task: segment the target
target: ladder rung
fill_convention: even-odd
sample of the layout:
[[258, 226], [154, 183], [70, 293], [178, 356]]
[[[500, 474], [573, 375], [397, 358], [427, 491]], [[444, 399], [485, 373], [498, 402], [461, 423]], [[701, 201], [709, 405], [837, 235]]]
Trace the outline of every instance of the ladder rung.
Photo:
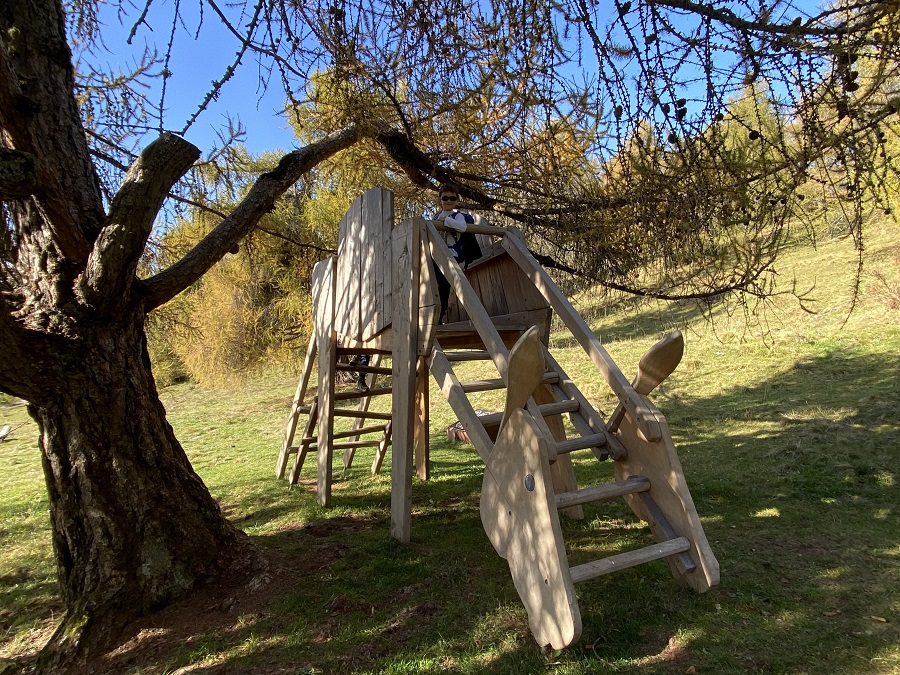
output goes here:
[[600, 576], [648, 562], [690, 550], [690, 541], [683, 536], [678, 538], [655, 544], [636, 550], [615, 555], [602, 559], [579, 565], [569, 568], [572, 581], [576, 583], [596, 578]]
[[556, 442], [557, 454], [563, 454], [572, 452], [576, 450], [594, 447], [604, 447], [607, 443], [607, 438], [605, 433], [591, 434], [562, 441]]
[[296, 411], [300, 413], [308, 414], [309, 413], [311, 409], [311, 405], [301, 405], [296, 408]]
[[645, 477], [632, 477], [625, 480], [585, 488], [575, 491], [556, 494], [555, 499], [557, 508], [562, 509], [590, 503], [608, 500], [614, 498], [645, 491], [650, 489], [650, 481]]
[[345, 438], [358, 435], [362, 435], [376, 432], [383, 433], [386, 425], [374, 425], [372, 426], [363, 427], [353, 430], [354, 429], [334, 433], [332, 438]]
[[343, 392], [335, 392], [333, 397], [335, 401], [339, 401], [362, 398], [381, 395], [389, 394], [393, 391], [391, 387], [382, 387], [380, 388], [371, 388], [364, 391], [360, 390], [347, 391]]
[[467, 351], [457, 351], [443, 352], [448, 361], [455, 362], [464, 361], [487, 360], [491, 359], [489, 352], [482, 350], [471, 350]]
[[334, 416], [339, 417], [362, 418], [366, 418], [386, 420], [392, 420], [392, 413], [388, 412], [364, 411], [345, 409], [339, 409], [335, 408], [333, 412]]
[[[675, 532], [665, 517], [665, 516], [649, 492], [641, 492], [639, 496], [647, 512], [649, 524], [653, 530], [654, 524], [662, 533], [656, 533], [658, 539], [671, 540], [677, 536]], [[679, 553], [672, 561], [683, 575], [697, 567], [691, 558], [685, 553]]]
[[[359, 448], [360, 447], [376, 447], [381, 444], [381, 440], [369, 440], [367, 441], [348, 441], [331, 444], [333, 449]], [[310, 445], [310, 451], [317, 451], [318, 447], [316, 444]]]
[[[492, 379], [478, 380], [460, 383], [463, 391], [467, 393], [500, 389], [505, 388], [506, 385], [502, 379], [497, 378]], [[542, 383], [554, 383], [558, 381], [558, 376], [555, 372], [549, 371], [544, 374]]]
[[[578, 409], [578, 402], [571, 401], [565, 401], [547, 404], [542, 404], [537, 407], [543, 417], [547, 417]], [[499, 425], [502, 420], [503, 412], [498, 412], [480, 416], [478, 418], [482, 425], [487, 428]]]
[[337, 371], [372, 373], [383, 375], [392, 375], [392, 368], [369, 366], [355, 366], [347, 364], [339, 363], [335, 365]]

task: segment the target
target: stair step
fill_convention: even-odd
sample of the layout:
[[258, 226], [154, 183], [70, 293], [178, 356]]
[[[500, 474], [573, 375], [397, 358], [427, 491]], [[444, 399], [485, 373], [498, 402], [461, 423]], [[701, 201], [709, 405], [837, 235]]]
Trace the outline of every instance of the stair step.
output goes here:
[[[478, 330], [469, 321], [435, 326], [436, 336], [445, 338], [450, 337], [461, 337], [478, 335]], [[500, 333], [516, 332], [520, 333], [525, 331], [528, 327], [524, 325], [507, 324], [505, 325], [495, 325], [496, 330]]]
[[562, 441], [556, 443], [557, 454], [564, 454], [572, 452], [576, 450], [595, 447], [605, 447], [607, 443], [607, 437], [605, 433], [591, 434]]
[[[564, 401], [560, 402], [539, 405], [538, 408], [543, 417], [547, 417], [577, 410], [579, 406], [576, 401]], [[483, 426], [487, 428], [499, 425], [502, 420], [503, 412], [484, 415], [478, 417]]]
[[364, 418], [387, 420], [392, 420], [392, 413], [386, 412], [365, 411], [345, 409], [339, 409], [335, 408], [333, 412], [335, 417]]
[[469, 350], [465, 351], [455, 351], [443, 352], [448, 361], [454, 362], [482, 360], [490, 360], [491, 358], [489, 352], [482, 350]]
[[373, 387], [365, 391], [357, 390], [341, 392], [335, 392], [332, 398], [336, 401], [339, 401], [369, 397], [390, 394], [392, 393], [392, 387], [381, 387], [377, 388]]
[[[506, 384], [501, 378], [494, 378], [490, 379], [478, 380], [459, 383], [465, 393], [469, 393], [482, 391], [495, 390], [505, 388]], [[544, 375], [541, 383], [554, 383], [559, 380], [556, 372], [548, 371]]]
[[635, 566], [690, 550], [690, 541], [684, 537], [677, 538], [645, 547], [576, 566], [570, 568], [570, 574], [573, 582], [577, 583], [596, 578], [617, 571]]
[[337, 371], [372, 373], [382, 375], [392, 375], [392, 368], [369, 366], [355, 366], [347, 364], [339, 363], [335, 365]]
[[627, 495], [645, 491], [650, 489], [650, 481], [645, 477], [633, 477], [621, 481], [588, 487], [575, 491], [556, 494], [555, 500], [558, 510], [585, 504], [603, 501]]

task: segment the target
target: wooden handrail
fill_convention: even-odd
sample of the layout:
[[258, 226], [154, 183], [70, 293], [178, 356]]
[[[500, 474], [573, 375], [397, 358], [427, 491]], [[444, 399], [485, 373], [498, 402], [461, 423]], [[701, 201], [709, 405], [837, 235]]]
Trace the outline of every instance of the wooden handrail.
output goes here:
[[647, 403], [644, 398], [637, 393], [584, 320], [574, 309], [566, 297], [539, 263], [533, 257], [519, 236], [514, 235], [502, 238], [502, 246], [530, 279], [556, 312], [595, 365], [648, 440], [653, 441], [660, 439], [662, 434], [661, 428], [654, 411]]
[[[483, 234], [496, 236], [502, 238], [506, 233], [510, 231], [509, 228], [482, 224], [476, 223], [467, 225], [466, 231], [475, 234]], [[429, 221], [435, 227], [437, 231], [443, 232], [450, 231], [457, 232], [459, 231], [444, 225], [443, 221]]]

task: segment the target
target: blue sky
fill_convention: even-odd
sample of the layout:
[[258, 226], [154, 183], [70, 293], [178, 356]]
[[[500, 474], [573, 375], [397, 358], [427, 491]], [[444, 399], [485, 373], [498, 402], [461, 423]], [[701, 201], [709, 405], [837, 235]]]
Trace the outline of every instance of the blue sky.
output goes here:
[[[277, 148], [288, 150], [294, 146], [293, 134], [283, 117], [277, 115], [284, 98], [280, 81], [275, 79], [266, 92], [262, 89], [257, 62], [245, 58], [234, 77], [225, 84], [218, 101], [213, 101], [185, 133], [185, 138], [205, 152], [217, 143], [216, 129], [227, 128], [227, 117], [238, 118], [246, 129], [245, 146], [254, 153]], [[238, 48], [237, 40], [222, 28], [208, 8], [203, 28], [197, 40], [183, 30], [178, 32], [169, 68], [172, 74], [168, 82], [163, 123], [166, 130], [179, 132], [201, 103], [213, 80], [220, 78], [225, 69], [233, 60]], [[152, 4], [146, 21], [154, 30], [142, 24], [130, 46], [125, 42], [135, 17], [126, 17], [123, 25], [115, 14], [116, 8], [106, 4], [100, 6], [104, 42], [111, 52], [104, 61], [126, 70], [130, 61], [143, 52], [146, 44], [162, 55], [169, 37], [169, 25], [174, 8], [170, 0]], [[197, 28], [196, 3], [182, 1], [180, 10], [194, 12], [193, 23], [185, 22], [192, 33]], [[158, 105], [162, 80], [156, 77], [151, 83], [150, 100]]]

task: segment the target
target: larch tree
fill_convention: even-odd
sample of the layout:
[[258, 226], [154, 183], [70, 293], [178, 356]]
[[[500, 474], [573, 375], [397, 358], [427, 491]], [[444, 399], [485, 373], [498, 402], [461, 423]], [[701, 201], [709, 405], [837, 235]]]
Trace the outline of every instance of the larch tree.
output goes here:
[[[790, 2], [635, 0], [608, 3], [512, 1], [386, 2], [243, 0], [222, 7], [213, 0], [196, 0], [204, 20], [191, 26], [183, 3], [173, 5], [161, 53], [150, 52], [128, 74], [104, 74], [102, 47], [116, 48], [98, 20], [99, 0], [3, 0], [0, 14], [0, 390], [26, 399], [39, 428], [60, 590], [67, 611], [47, 649], [61, 663], [90, 657], [111, 645], [117, 625], [190, 593], [202, 580], [257, 560], [250, 541], [224, 518], [168, 425], [151, 372], [144, 329], [147, 315], [191, 285], [237, 244], [305, 173], [342, 150], [362, 143], [407, 181], [411, 196], [435, 187], [437, 181], [456, 180], [468, 201], [519, 223], [593, 280], [639, 291], [629, 276], [644, 264], [663, 259], [649, 290], [659, 295], [768, 292], [764, 279], [778, 250], [779, 232], [798, 207], [795, 191], [824, 164], [831, 179], [844, 181], [843, 197], [856, 211], [847, 228], [857, 234], [868, 206], [887, 208], [887, 189], [896, 178], [888, 148], [900, 102], [896, 90], [900, 21], [896, 2], [840, 3], [808, 14]], [[304, 144], [258, 176], [207, 236], [165, 269], [139, 266], [155, 224], [166, 215], [166, 199], [183, 200], [225, 153], [206, 158], [181, 136], [213, 100], [228, 96], [227, 82], [237, 68], [255, 61], [271, 86], [284, 86], [287, 113], [316, 127]], [[214, 22], [235, 37], [236, 56], [216, 74], [189, 121], [174, 127], [165, 115], [165, 97], [179, 82], [168, 69], [168, 55], [184, 40]], [[776, 115], [778, 134], [748, 114], [729, 121], [767, 149], [740, 163], [727, 134], [716, 130], [746, 90]], [[326, 111], [316, 107], [314, 77], [329, 71], [346, 87]], [[133, 16], [131, 35], [146, 34], [150, 1]], [[745, 252], [726, 259], [719, 237], [741, 242]], [[163, 82], [161, 97], [154, 100], [141, 87], [154, 78]]]

